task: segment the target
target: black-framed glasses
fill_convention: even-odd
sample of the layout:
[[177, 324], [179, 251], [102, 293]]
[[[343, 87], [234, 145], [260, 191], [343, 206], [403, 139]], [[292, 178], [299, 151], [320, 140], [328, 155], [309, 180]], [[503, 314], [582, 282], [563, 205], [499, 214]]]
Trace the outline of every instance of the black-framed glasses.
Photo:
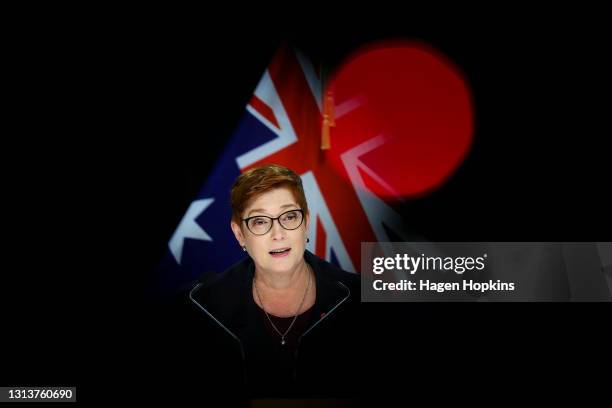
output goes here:
[[249, 231], [255, 235], [264, 235], [272, 229], [273, 221], [277, 220], [281, 227], [287, 230], [294, 230], [300, 227], [304, 218], [302, 209], [294, 209], [283, 213], [275, 218], [259, 215], [243, 219], [246, 224]]

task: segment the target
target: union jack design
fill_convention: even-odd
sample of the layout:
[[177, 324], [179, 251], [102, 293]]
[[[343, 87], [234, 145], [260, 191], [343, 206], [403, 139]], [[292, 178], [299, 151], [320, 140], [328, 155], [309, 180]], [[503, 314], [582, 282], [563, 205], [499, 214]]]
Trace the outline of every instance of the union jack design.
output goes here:
[[[321, 149], [325, 101], [321, 77], [309, 59], [299, 51], [289, 47], [283, 47], [276, 54], [260, 80], [236, 130], [197, 197], [190, 205], [168, 243], [169, 251], [161, 266], [164, 288], [170, 289], [192, 280], [205, 271], [221, 272], [245, 256], [230, 230], [231, 212], [229, 194], [232, 183], [240, 173], [259, 165], [273, 163], [288, 167], [301, 176], [311, 215], [310, 241], [307, 245], [308, 250], [350, 272], [359, 272], [361, 242], [404, 240], [405, 235], [401, 230], [402, 219], [392, 207], [402, 199], [397, 195], [395, 201], [377, 196], [368, 186], [375, 183], [387, 189], [394, 196], [392, 188], [360, 159], [364, 154], [377, 148], [384, 143], [384, 134], [374, 134], [368, 139], [360, 138], [353, 146], [334, 146], [332, 133], [330, 149]], [[336, 101], [333, 106], [335, 126], [342, 126], [343, 119], [359, 113], [360, 99], [356, 97], [343, 101]]]

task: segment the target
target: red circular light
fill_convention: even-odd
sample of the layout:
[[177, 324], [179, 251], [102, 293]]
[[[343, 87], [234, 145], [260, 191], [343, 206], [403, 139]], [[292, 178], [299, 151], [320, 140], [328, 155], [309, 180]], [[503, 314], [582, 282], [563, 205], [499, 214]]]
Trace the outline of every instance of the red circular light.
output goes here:
[[355, 55], [339, 69], [328, 87], [334, 98], [336, 127], [331, 128], [331, 149], [327, 153], [335, 168], [346, 177], [352, 172], [358, 171], [366, 186], [377, 195], [411, 197], [420, 196], [439, 188], [456, 170], [469, 152], [473, 136], [473, 114], [471, 97], [466, 81], [456, 67], [440, 53], [423, 44], [411, 42], [395, 43], [369, 47]]

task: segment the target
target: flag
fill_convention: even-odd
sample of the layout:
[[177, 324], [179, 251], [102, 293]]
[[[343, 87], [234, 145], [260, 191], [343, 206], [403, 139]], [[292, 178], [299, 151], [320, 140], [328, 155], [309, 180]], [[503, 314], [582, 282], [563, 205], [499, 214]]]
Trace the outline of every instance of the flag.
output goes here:
[[385, 142], [382, 137], [375, 135], [365, 141], [361, 140], [352, 145], [342, 144], [342, 149], [334, 149], [333, 127], [341, 123], [342, 116], [359, 106], [354, 100], [334, 108], [333, 95], [324, 89], [320, 72], [302, 52], [284, 45], [275, 55], [262, 76], [235, 131], [200, 191], [188, 207], [168, 243], [168, 252], [159, 266], [160, 281], [164, 291], [173, 291], [208, 271], [220, 272], [249, 255], [241, 249], [230, 228], [231, 213], [230, 188], [239, 174], [255, 166], [272, 163], [288, 167], [301, 176], [311, 216], [308, 250], [347, 271], [358, 273], [360, 268], [360, 242], [402, 240], [401, 218], [393, 208], [393, 199], [378, 196], [372, 192], [371, 183], [386, 184], [359, 157]]

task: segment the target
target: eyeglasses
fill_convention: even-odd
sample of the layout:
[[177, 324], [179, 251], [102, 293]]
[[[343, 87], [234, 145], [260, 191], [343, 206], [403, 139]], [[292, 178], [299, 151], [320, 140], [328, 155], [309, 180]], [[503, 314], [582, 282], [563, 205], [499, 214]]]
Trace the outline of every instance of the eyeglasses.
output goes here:
[[287, 230], [294, 230], [300, 227], [303, 221], [303, 210], [299, 209], [291, 210], [284, 213], [275, 218], [264, 216], [253, 216], [242, 220], [246, 223], [248, 230], [255, 235], [264, 235], [272, 229], [273, 221], [277, 220], [281, 227]]

